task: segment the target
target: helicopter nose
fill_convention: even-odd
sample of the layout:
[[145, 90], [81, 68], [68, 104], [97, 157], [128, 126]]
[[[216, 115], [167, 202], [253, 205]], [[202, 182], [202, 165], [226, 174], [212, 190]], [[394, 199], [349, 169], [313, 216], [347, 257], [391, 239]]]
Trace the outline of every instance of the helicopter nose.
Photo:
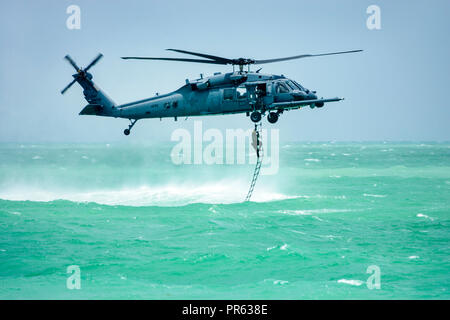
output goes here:
[[306, 93], [302, 91], [297, 91], [299, 92], [294, 92], [293, 94], [294, 100], [298, 101], [302, 100], [306, 100], [307, 99], [307, 95]]
[[307, 100], [313, 100], [317, 99], [317, 95], [314, 93], [313, 92], [309, 92], [307, 95]]

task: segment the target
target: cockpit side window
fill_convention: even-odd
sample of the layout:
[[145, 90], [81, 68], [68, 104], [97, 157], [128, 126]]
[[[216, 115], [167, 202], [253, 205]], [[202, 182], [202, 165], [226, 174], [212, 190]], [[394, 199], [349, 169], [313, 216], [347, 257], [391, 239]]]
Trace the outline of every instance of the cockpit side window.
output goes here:
[[277, 91], [275, 92], [280, 93], [288, 93], [289, 91], [288, 87], [285, 84], [281, 82], [279, 82], [277, 86]]

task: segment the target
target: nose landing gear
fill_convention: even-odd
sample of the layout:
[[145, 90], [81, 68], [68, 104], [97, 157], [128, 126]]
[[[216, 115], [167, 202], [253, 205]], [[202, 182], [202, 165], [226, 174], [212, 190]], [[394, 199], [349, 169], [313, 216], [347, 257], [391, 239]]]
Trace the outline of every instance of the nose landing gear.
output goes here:
[[129, 128], [124, 130], [124, 135], [128, 136], [130, 133], [132, 128], [135, 124], [137, 121], [137, 119], [133, 120], [130, 119], [130, 125], [127, 127]]
[[318, 108], [322, 108], [324, 106], [324, 102], [317, 102], [319, 103], [315, 103], [315, 106]]

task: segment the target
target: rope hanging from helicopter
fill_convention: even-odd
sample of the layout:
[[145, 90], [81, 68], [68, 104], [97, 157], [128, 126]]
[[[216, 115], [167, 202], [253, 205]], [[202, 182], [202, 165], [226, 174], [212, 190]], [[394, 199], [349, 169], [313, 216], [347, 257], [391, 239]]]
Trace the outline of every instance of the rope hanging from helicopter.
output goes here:
[[259, 176], [263, 158], [263, 149], [261, 137], [262, 123], [263, 122], [258, 122], [260, 123], [255, 124], [255, 128], [252, 134], [252, 145], [255, 149], [257, 157], [257, 160], [253, 176], [248, 193], [245, 199], [245, 203], [246, 202], [250, 201], [256, 182]]

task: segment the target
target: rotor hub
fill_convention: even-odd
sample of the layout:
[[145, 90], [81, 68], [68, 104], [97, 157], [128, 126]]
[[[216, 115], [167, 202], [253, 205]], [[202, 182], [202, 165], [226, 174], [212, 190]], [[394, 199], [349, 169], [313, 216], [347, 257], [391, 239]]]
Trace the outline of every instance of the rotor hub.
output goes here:
[[256, 61], [254, 59], [244, 58], [239, 58], [237, 59], [232, 59], [232, 60], [231, 64], [236, 65], [242, 66], [251, 64], [255, 64]]

